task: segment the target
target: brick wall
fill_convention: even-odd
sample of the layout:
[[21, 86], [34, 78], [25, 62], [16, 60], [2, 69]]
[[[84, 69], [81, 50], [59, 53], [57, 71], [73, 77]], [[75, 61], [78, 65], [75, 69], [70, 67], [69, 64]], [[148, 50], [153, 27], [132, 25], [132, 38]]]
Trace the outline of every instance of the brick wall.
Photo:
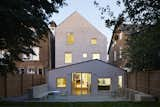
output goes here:
[[[7, 79], [5, 79], [5, 77], [4, 76], [0, 76], [0, 96], [7, 96], [5, 97], [12, 96], [20, 96], [26, 93], [28, 89], [29, 89], [33, 86], [43, 84], [45, 83], [45, 76], [43, 75], [36, 75], [22, 74], [24, 75], [17, 74], [11, 75], [13, 74], [8, 74], [7, 77]], [[8, 80], [6, 81], [4, 80]]]

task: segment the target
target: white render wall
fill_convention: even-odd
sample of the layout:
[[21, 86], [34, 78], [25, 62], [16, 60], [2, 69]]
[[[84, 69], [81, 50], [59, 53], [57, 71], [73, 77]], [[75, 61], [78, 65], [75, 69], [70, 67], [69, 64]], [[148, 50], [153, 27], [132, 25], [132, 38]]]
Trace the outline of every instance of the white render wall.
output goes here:
[[[90, 24], [87, 20], [82, 17], [79, 13], [75, 12], [63, 22], [56, 28], [55, 44], [55, 56], [56, 68], [61, 66], [68, 65], [64, 63], [64, 56], [65, 52], [71, 52], [72, 54], [72, 64], [85, 61], [93, 59], [92, 58], [92, 53], [93, 53], [97, 52], [101, 54], [101, 59], [99, 60], [107, 61], [107, 38]], [[73, 31], [75, 42], [73, 45], [68, 45], [66, 41], [67, 39], [67, 33], [68, 33]], [[97, 45], [91, 45], [90, 41], [91, 39], [92, 38], [97, 38]], [[83, 53], [87, 53], [87, 58], [83, 58]]]
[[[101, 94], [103, 93], [105, 95], [110, 93], [110, 92], [118, 90], [118, 76], [122, 76], [122, 80], [123, 88], [125, 88], [124, 76], [125, 74], [124, 70], [121, 69], [110, 64], [108, 64], [98, 60], [92, 60], [84, 62], [76, 64], [75, 64], [68, 66], [62, 67], [55, 69], [52, 70], [47, 73], [49, 73], [48, 80], [48, 86], [50, 91], [54, 91], [56, 90], [61, 92], [65, 92], [67, 95], [71, 95], [72, 85], [71, 87], [72, 79], [72, 73], [76, 72], [80, 72], [91, 73], [91, 94], [94, 95]], [[107, 91], [98, 91], [98, 84], [97, 82], [98, 78], [111, 78], [111, 90]], [[56, 78], [66, 78], [67, 82], [66, 88], [57, 88], [56, 85]]]

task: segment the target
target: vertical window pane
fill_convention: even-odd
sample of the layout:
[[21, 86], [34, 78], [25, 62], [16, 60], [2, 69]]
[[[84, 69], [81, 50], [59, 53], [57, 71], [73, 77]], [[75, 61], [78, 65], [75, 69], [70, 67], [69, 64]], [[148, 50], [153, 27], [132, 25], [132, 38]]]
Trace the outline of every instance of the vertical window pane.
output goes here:
[[67, 36], [67, 44], [73, 44], [74, 42], [74, 37], [73, 33], [68, 33]]
[[93, 53], [92, 55], [92, 59], [100, 59], [100, 54], [98, 53]]
[[72, 53], [65, 53], [65, 63], [72, 63]]
[[94, 45], [98, 44], [97, 43], [97, 39], [96, 38], [92, 38], [91, 40], [91, 44]]
[[121, 60], [122, 56], [122, 47], [120, 47], [119, 55], [120, 53], [119, 57]]
[[65, 88], [66, 86], [66, 79], [64, 78], [57, 78], [56, 81], [57, 87], [60, 88]]
[[4, 58], [5, 51], [4, 50], [0, 50], [0, 58]]
[[122, 80], [122, 76], [118, 76], [118, 87], [121, 88], [122, 88], [122, 83], [123, 85]]
[[117, 52], [115, 50], [113, 54], [115, 55], [113, 55], [114, 57], [114, 61], [117, 61]]
[[121, 40], [123, 36], [123, 35], [122, 31], [119, 35], [119, 39]]
[[39, 61], [40, 59], [39, 55], [40, 57], [40, 48], [38, 47], [34, 47], [32, 48], [34, 52], [36, 55], [31, 54], [28, 56], [24, 54], [22, 54], [22, 59], [25, 61]]

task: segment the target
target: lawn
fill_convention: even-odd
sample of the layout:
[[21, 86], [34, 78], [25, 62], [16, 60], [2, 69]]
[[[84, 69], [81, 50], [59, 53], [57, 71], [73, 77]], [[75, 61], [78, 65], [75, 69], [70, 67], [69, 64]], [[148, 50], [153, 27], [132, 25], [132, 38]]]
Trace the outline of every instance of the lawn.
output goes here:
[[0, 102], [0, 107], [160, 107], [160, 102], [70, 102], [62, 103], [62, 102], [60, 103], [56, 102], [58, 103], [53, 102], [55, 103], [47, 102], [28, 102], [30, 103], [26, 102]]

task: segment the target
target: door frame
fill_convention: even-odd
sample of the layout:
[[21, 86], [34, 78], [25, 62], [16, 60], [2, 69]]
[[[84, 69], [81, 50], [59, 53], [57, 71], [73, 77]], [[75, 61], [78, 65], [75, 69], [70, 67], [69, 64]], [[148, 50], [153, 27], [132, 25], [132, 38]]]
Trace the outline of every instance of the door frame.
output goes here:
[[[71, 94], [74, 95], [80, 96], [83, 95], [90, 95], [92, 90], [91, 91], [92, 87], [92, 73], [90, 72], [71, 72]], [[81, 93], [78, 95], [74, 93], [73, 92], [73, 82], [72, 84], [73, 80], [73, 74], [75, 73], [80, 73], [81, 75], [80, 74], [81, 78], [80, 76], [81, 80], [82, 80], [82, 74], [85, 73], [90, 74], [90, 86], [87, 87], [91, 87], [89, 88], [91, 89], [87, 90], [87, 94], [82, 94], [82, 81], [80, 83], [81, 85], [81, 89], [80, 87]], [[89, 92], [88, 93], [88, 91], [89, 91]]]

